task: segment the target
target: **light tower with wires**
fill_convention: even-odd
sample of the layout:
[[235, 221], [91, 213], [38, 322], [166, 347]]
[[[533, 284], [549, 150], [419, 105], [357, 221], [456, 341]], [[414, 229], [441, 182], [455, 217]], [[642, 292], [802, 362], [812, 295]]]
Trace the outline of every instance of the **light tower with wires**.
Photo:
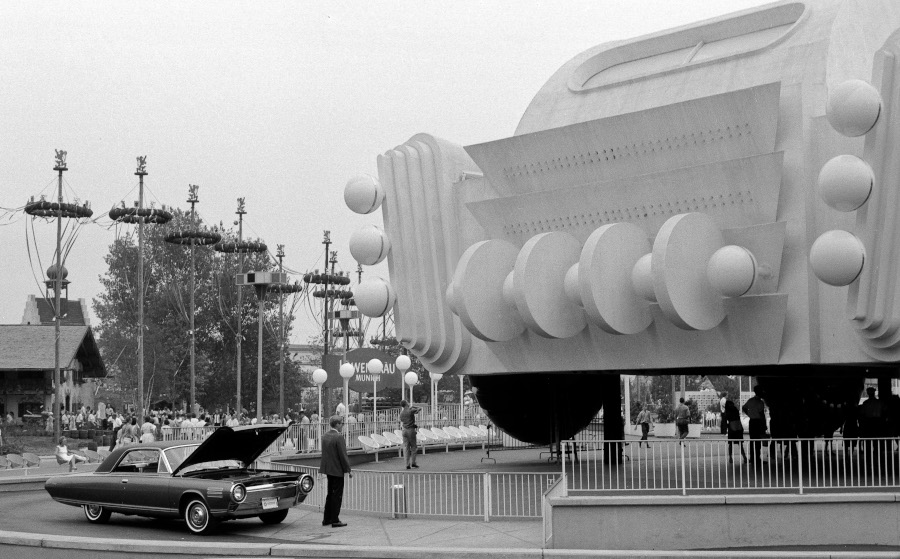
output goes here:
[[[245, 197], [237, 198], [238, 205], [236, 213], [238, 217], [234, 224], [238, 226], [238, 239], [219, 242], [213, 247], [217, 252], [239, 254], [239, 267], [238, 274], [242, 274], [244, 270], [244, 254], [265, 252], [269, 249], [262, 241], [243, 241], [243, 216], [247, 213], [245, 209]], [[241, 402], [242, 352], [242, 290], [240, 285], [237, 286], [236, 334], [236, 413], [241, 414], [242, 410]]]
[[146, 156], [138, 156], [135, 175], [139, 177], [139, 193], [138, 200], [134, 207], [126, 207], [123, 200], [120, 207], [113, 207], [109, 213], [110, 219], [117, 222], [138, 224], [138, 269], [137, 273], [138, 281], [137, 285], [138, 303], [138, 376], [137, 383], [138, 387], [137, 396], [141, 418], [145, 413], [143, 381], [144, 375], [144, 279], [143, 266], [144, 262], [143, 247], [143, 227], [145, 223], [152, 224], [166, 224], [172, 219], [172, 214], [163, 207], [162, 209], [144, 208], [144, 177], [148, 174], [146, 170]]
[[[302, 285], [297, 282], [292, 284], [288, 283], [277, 283], [269, 285], [269, 291], [279, 293], [279, 325], [280, 329], [279, 346], [279, 383], [280, 387], [279, 406], [280, 417], [284, 418], [285, 411], [284, 396], [285, 392], [284, 379], [284, 354], [286, 346], [284, 323], [284, 293], [296, 293], [302, 291]], [[279, 262], [279, 273], [284, 274], [283, 259], [285, 257], [283, 244], [278, 244], [277, 249], [276, 256]]]
[[197, 413], [195, 381], [195, 321], [194, 317], [195, 311], [194, 297], [195, 293], [195, 254], [194, 245], [204, 246], [214, 244], [221, 240], [221, 234], [199, 227], [196, 222], [195, 205], [199, 202], [198, 193], [199, 185], [189, 185], [189, 197], [187, 202], [191, 204], [190, 228], [172, 232], [164, 240], [169, 243], [183, 245], [187, 243], [190, 247], [190, 260], [191, 264], [190, 277], [190, 397], [190, 405], [192, 412]]
[[51, 406], [51, 411], [53, 415], [54, 433], [55, 440], [59, 439], [61, 431], [60, 422], [59, 404], [62, 400], [60, 369], [60, 343], [61, 299], [64, 277], [62, 261], [62, 218], [77, 219], [88, 218], [94, 215], [87, 200], [83, 205], [64, 203], [63, 198], [63, 172], [68, 170], [66, 162], [67, 151], [61, 150], [56, 150], [56, 163], [53, 169], [58, 172], [58, 201], [54, 203], [43, 200], [35, 201], [33, 197], [25, 206], [25, 212], [35, 217], [44, 217], [49, 218], [56, 217], [57, 223], [55, 277], [51, 278], [55, 280], [54, 293], [54, 325], [55, 329], [54, 374], [53, 380], [54, 390], [54, 400]]

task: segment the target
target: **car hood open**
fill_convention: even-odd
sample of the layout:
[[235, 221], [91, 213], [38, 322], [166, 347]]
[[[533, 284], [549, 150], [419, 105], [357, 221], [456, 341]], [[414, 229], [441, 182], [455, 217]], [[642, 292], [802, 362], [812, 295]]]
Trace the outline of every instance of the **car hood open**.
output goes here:
[[225, 460], [239, 460], [246, 466], [257, 458], [281, 435], [288, 429], [286, 425], [251, 425], [235, 427], [220, 427], [214, 431], [173, 471], [173, 475], [190, 466], [205, 462]]

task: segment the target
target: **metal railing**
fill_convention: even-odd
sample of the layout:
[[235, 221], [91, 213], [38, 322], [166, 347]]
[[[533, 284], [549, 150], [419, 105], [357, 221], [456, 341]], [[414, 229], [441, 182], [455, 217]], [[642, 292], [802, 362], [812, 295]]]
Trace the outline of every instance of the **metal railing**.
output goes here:
[[[542, 518], [542, 494], [559, 477], [558, 473], [419, 472], [413, 473], [354, 470], [352, 479], [346, 479], [341, 509], [399, 518], [410, 516], [427, 517], [453, 517], [482, 518], [486, 523], [492, 518]], [[273, 462], [264, 466], [268, 469], [307, 473], [317, 478], [317, 483], [302, 505], [323, 508], [328, 486], [326, 476], [319, 475], [316, 467]]]
[[725, 439], [669, 441], [652, 440], [650, 447], [633, 441], [605, 441], [601, 442], [565, 441], [561, 470], [567, 475], [569, 491], [612, 493], [668, 492], [685, 494], [716, 493], [738, 490], [756, 492], [796, 493], [853, 490], [894, 490], [900, 486], [900, 462], [897, 451], [898, 439], [886, 438], [867, 439], [773, 439], [730, 441]]

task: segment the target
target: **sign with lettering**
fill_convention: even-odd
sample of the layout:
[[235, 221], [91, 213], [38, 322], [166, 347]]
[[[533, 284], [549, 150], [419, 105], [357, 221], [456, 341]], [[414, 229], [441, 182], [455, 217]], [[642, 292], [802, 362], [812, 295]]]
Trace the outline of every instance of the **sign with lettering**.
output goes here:
[[[330, 354], [325, 357], [325, 369], [328, 375], [327, 380], [323, 386], [327, 388], [343, 388], [343, 380], [339, 373], [339, 368], [344, 362], [349, 362], [354, 366], [355, 372], [348, 384], [350, 389], [357, 392], [372, 393], [374, 384], [376, 389], [380, 391], [384, 388], [400, 388], [402, 380], [400, 374], [395, 365], [395, 357], [374, 348], [361, 348], [348, 351], [346, 360], [342, 354]], [[377, 375], [370, 374], [367, 370], [367, 363], [372, 359], [380, 359], [383, 364], [383, 370], [381, 374]]]

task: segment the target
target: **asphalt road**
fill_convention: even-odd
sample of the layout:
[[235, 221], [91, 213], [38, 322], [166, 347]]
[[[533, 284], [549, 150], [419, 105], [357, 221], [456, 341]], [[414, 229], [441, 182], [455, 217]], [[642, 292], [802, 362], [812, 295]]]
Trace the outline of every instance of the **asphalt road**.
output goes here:
[[[300, 540], [306, 542], [314, 541], [317, 531], [314, 521], [320, 517], [318, 513], [312, 515], [300, 508], [291, 509], [287, 519], [281, 524], [273, 526], [266, 525], [257, 519], [249, 519], [223, 522], [215, 533], [201, 537], [192, 535], [181, 520], [161, 520], [113, 514], [107, 525], [90, 524], [85, 518], [81, 508], [61, 504], [53, 501], [45, 491], [24, 491], [0, 493], [0, 507], [3, 530], [54, 535], [128, 539], [135, 540], [194, 541], [256, 543], [300, 543], [296, 536], [297, 530], [303, 529], [301, 523], [310, 523], [310, 537]], [[293, 535], [289, 540], [284, 533], [280, 538], [279, 532], [289, 530]]]

